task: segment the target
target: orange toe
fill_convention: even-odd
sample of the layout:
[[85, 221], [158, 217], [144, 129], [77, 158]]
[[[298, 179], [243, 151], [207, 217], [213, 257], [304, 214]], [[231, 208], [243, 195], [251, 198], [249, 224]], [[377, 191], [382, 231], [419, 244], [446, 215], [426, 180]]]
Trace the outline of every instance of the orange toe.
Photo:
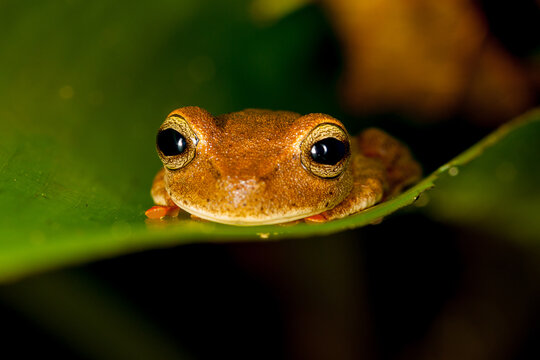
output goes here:
[[326, 211], [322, 213], [318, 214], [308, 217], [304, 219], [307, 222], [315, 222], [319, 223], [328, 221], [327, 217], [324, 215], [326, 215]]
[[179, 208], [175, 206], [153, 206], [145, 212], [145, 215], [150, 219], [160, 219], [166, 216], [173, 216], [173, 217], [178, 215]]

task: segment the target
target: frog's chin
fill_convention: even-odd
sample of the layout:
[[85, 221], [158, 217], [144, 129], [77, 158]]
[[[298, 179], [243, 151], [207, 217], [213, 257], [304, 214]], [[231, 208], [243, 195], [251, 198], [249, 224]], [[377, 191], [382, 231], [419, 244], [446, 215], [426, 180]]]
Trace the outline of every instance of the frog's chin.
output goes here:
[[286, 223], [306, 218], [324, 212], [326, 209], [319, 210], [311, 212], [290, 214], [291, 215], [284, 215], [277, 217], [235, 217], [218, 215], [182, 206], [181, 207], [183, 210], [202, 219], [224, 224], [239, 226], [251, 226], [268, 225]]

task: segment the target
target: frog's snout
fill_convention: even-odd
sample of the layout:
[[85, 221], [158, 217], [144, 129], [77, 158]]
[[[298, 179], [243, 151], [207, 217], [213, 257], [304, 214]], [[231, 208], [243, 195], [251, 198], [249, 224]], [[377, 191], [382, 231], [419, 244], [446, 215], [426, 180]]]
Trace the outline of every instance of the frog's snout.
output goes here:
[[220, 189], [217, 193], [221, 193], [223, 197], [225, 197], [226, 202], [236, 206], [242, 206], [245, 202], [257, 201], [257, 198], [261, 198], [266, 189], [266, 181], [254, 177], [224, 177], [219, 180], [217, 184]]

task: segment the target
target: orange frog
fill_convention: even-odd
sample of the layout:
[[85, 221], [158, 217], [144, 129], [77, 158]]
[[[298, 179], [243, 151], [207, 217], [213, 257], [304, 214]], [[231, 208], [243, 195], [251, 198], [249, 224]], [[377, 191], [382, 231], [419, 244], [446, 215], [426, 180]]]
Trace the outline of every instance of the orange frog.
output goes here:
[[370, 128], [353, 138], [349, 135], [340, 121], [326, 114], [301, 115], [293, 112], [252, 109], [216, 116], [198, 107], [185, 107], [173, 111], [159, 128], [157, 139], [157, 150], [164, 167], [157, 173], [150, 192], [156, 205], [145, 213], [150, 219], [177, 215], [180, 208], [196, 217], [216, 222], [243, 226], [284, 223], [303, 219], [313, 222], [324, 222], [354, 214], [396, 194], [419, 179], [421, 175], [421, 168], [411, 155], [407, 147], [381, 130]]

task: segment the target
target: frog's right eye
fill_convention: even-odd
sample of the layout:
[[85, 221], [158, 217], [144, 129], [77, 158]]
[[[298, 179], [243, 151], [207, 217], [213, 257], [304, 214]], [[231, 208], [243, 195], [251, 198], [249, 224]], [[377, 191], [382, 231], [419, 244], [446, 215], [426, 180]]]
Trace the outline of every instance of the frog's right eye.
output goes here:
[[179, 169], [187, 165], [195, 156], [198, 139], [193, 131], [185, 119], [178, 115], [171, 115], [162, 125], [159, 130], [156, 140], [158, 153], [164, 165], [169, 169], [174, 170]]

